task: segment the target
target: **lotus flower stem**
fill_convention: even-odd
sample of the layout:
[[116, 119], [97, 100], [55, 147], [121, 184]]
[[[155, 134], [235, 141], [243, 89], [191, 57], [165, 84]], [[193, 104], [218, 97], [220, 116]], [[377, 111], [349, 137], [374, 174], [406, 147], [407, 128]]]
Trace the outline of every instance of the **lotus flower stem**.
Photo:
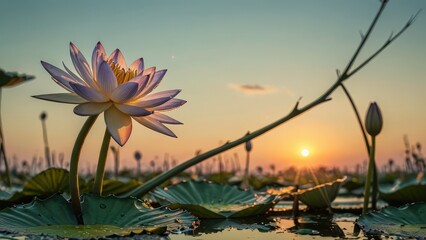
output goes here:
[[372, 60], [377, 56], [406, 30], [409, 28], [416, 18], [418, 13], [411, 17], [404, 27], [395, 35], [391, 35], [387, 41], [377, 50], [353, 70], [351, 70], [354, 63], [365, 44], [386, 5], [387, 1], [383, 1], [380, 8], [372, 22], [367, 32], [363, 37], [357, 49], [342, 74], [339, 74], [335, 83], [321, 95], [319, 97], [308, 104], [300, 108], [299, 107], [300, 99], [295, 105], [293, 109], [289, 114], [266, 126], [258, 130], [244, 136], [232, 142], [228, 142], [222, 146], [216, 148], [199, 155], [177, 166], [176, 167], [153, 178], [148, 181], [143, 185], [125, 194], [121, 195], [122, 197], [131, 196], [142, 196], [146, 194], [151, 190], [190, 167], [218, 154], [235, 147], [259, 136], [290, 120], [315, 107], [327, 101], [331, 100], [330, 96], [341, 84], [367, 65]]
[[376, 143], [375, 136], [373, 136], [372, 139], [372, 144], [370, 150], [370, 156], [368, 169], [366, 181], [365, 186], [364, 198], [364, 202], [363, 207], [362, 214], [366, 214], [368, 212], [368, 208], [370, 195], [370, 186], [373, 175], [374, 168], [375, 162], [374, 158], [375, 156], [375, 147]]
[[3, 156], [3, 158], [5, 166], [5, 175], [6, 186], [9, 187], [11, 186], [11, 181], [10, 172], [6, 155], [5, 151], [4, 140], [2, 125], [1, 116], [1, 103], [2, 89], [0, 86], [0, 157]]
[[[366, 148], [368, 156], [370, 156], [370, 144], [367, 137], [367, 133], [366, 132], [363, 124], [357, 107], [351, 95], [343, 83], [342, 82], [341, 87], [350, 102], [354, 112], [363, 136], [364, 141]], [[373, 176], [372, 199], [372, 209], [376, 209], [377, 203], [378, 184], [377, 167], [374, 163]]]
[[94, 193], [100, 196], [102, 195], [103, 180], [104, 178], [105, 168], [108, 150], [109, 148], [111, 136], [108, 130], [106, 128], [101, 148], [99, 155], [98, 163], [96, 173], [94, 184], [93, 193]]
[[80, 225], [84, 224], [80, 200], [79, 186], [78, 171], [78, 165], [82, 146], [87, 135], [96, 120], [98, 115], [88, 117], [78, 135], [73, 148], [70, 162], [69, 183], [71, 197], [71, 201], [72, 207], [78, 223]]

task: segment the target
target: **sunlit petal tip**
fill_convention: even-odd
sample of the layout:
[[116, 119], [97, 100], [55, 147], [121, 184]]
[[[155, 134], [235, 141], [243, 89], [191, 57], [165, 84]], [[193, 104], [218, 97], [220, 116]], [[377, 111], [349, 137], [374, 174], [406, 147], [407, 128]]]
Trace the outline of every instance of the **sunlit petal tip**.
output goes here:
[[37, 99], [55, 102], [73, 104], [79, 104], [87, 102], [88, 101], [74, 93], [59, 93], [55, 94], [47, 94], [31, 96]]
[[128, 140], [131, 134], [132, 128], [132, 122], [131, 118], [127, 115], [118, 110], [116, 107], [111, 107], [107, 110], [106, 110], [104, 114], [105, 122], [107, 126], [109, 132], [114, 140], [121, 146], [123, 146]]
[[72, 92], [73, 91], [71, 87], [70, 88], [70, 83], [75, 81], [71, 75], [70, 75], [66, 72], [46, 62], [42, 61], [41, 62], [41, 63], [45, 70], [52, 76], [53, 80], [57, 83], [62, 87]]
[[177, 138], [177, 136], [168, 128], [160, 122], [153, 118], [151, 114], [150, 116], [144, 117], [134, 117], [135, 120], [146, 127], [163, 134], [172, 137]]
[[114, 50], [109, 57], [108, 60], [112, 60], [113, 62], [117, 64], [123, 69], [127, 69], [127, 68], [124, 56], [123, 55], [119, 49], [118, 48]]
[[70, 56], [72, 60], [74, 66], [79, 75], [81, 76], [84, 81], [88, 83], [92, 81], [93, 81], [92, 71], [87, 61], [84, 56], [76, 46], [71, 42], [70, 43]]
[[135, 71], [139, 74], [143, 72], [144, 70], [144, 59], [142, 58], [138, 58], [140, 59], [136, 59], [129, 67], [130, 70]]

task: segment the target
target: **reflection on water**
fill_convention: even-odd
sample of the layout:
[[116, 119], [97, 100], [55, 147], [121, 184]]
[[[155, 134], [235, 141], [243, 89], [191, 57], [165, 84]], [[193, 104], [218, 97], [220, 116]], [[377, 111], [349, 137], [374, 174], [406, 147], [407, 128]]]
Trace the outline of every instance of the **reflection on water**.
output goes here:
[[[201, 219], [201, 225], [194, 231], [189, 233], [177, 235], [173, 234], [169, 236], [171, 240], [188, 239], [218, 239], [222, 240], [229, 239], [265, 239], [269, 240], [280, 239], [334, 239], [338, 238], [351, 239], [365, 239], [363, 232], [354, 234], [356, 231], [354, 222], [361, 212], [362, 198], [354, 197], [338, 197], [332, 204], [333, 213], [323, 212], [319, 211], [307, 213], [303, 213], [296, 219], [292, 219], [292, 201], [281, 201], [268, 215], [249, 218], [225, 219]], [[301, 205], [301, 210], [306, 209], [306, 205]], [[380, 202], [382, 207], [386, 203]]]

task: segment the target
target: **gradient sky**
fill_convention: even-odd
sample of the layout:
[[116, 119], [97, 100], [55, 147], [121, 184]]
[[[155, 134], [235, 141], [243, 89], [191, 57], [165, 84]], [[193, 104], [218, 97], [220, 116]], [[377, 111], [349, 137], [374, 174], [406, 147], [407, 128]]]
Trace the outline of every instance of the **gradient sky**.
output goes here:
[[[68, 48], [70, 40], [76, 44], [89, 60], [96, 41], [101, 41], [109, 53], [119, 47], [129, 63], [139, 57], [144, 57], [146, 66], [169, 69], [158, 90], [183, 89], [179, 97], [189, 102], [182, 107], [169, 113], [170, 115], [185, 124], [171, 127], [179, 138], [170, 138], [147, 129], [134, 122], [132, 135], [121, 151], [122, 163], [130, 168], [136, 165], [132, 155], [136, 149], [142, 151], [144, 167], [156, 156], [162, 160], [166, 152], [181, 162], [188, 159], [199, 149], [206, 151], [227, 141], [237, 139], [248, 131], [253, 131], [287, 114], [301, 96], [303, 106], [315, 99], [333, 84], [336, 78], [334, 70], [344, 68], [360, 40], [360, 30], [365, 32], [380, 5], [379, 1], [304, 0], [288, 1], [217, 0], [213, 1], [186, 0], [180, 1], [114, 1], [2, 0], [0, 19], [0, 67], [6, 70], [35, 75], [35, 80], [14, 88], [2, 89], [2, 116], [7, 154], [21, 160], [43, 155], [42, 131], [39, 116], [42, 111], [48, 112], [47, 124], [50, 147], [57, 152], [64, 152], [67, 161], [76, 137], [85, 119], [72, 113], [73, 106], [37, 100], [29, 96], [66, 91], [53, 82], [39, 62], [43, 60], [62, 68], [62, 61], [72, 67]], [[426, 13], [422, 12], [413, 26], [369, 65], [345, 83], [355, 100], [363, 117], [370, 101], [377, 101], [384, 115], [384, 128], [378, 139], [377, 161], [381, 164], [394, 157], [396, 164], [402, 164], [404, 154], [403, 134], [407, 134], [411, 142], [426, 144], [426, 61]], [[252, 166], [276, 164], [278, 170], [292, 165], [315, 164], [353, 167], [367, 158], [365, 147], [353, 111], [339, 88], [332, 96], [333, 100], [311, 110], [253, 141]], [[421, 8], [426, 9], [426, 0], [391, 0], [359, 59], [364, 59], [384, 42], [392, 31], [397, 31]], [[103, 118], [99, 118], [86, 141], [82, 154], [81, 167], [93, 166], [96, 162], [105, 127]], [[244, 147], [240, 146], [225, 153], [223, 157], [230, 157], [237, 153], [244, 160]], [[300, 152], [302, 148], [309, 148], [312, 154], [306, 159], [302, 159]], [[246, 86], [255, 86], [262, 89], [249, 91]]]

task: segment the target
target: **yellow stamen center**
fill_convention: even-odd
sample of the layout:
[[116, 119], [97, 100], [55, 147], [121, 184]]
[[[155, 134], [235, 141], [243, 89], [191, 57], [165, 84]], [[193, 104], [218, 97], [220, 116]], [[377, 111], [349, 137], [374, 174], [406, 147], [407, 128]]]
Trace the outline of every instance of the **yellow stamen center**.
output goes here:
[[121, 68], [121, 66], [115, 63], [111, 60], [107, 62], [108, 63], [112, 69], [117, 80], [117, 84], [120, 85], [127, 82], [133, 78], [137, 75], [137, 70], [133, 70]]

